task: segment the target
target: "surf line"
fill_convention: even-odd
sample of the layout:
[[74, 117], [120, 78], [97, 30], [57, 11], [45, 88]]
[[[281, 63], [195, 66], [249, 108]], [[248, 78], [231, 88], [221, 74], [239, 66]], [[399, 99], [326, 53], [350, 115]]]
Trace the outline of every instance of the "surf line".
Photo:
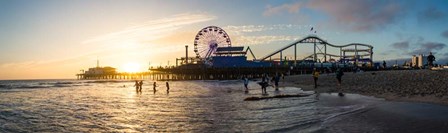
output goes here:
[[291, 94], [293, 95], [288, 94], [284, 94], [272, 96], [260, 97], [249, 97], [244, 99], [244, 101], [254, 101], [267, 99], [282, 98], [297, 97], [306, 97], [314, 94], [304, 94], [300, 93], [298, 94]]

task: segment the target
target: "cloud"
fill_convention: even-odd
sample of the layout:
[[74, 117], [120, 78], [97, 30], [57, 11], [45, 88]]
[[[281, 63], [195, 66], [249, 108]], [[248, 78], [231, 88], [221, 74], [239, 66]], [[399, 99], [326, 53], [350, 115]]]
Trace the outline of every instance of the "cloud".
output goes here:
[[448, 38], [448, 30], [447, 30], [443, 32], [442, 31], [441, 35], [446, 38]]
[[203, 13], [185, 13], [183, 14], [179, 14], [171, 16], [166, 18], [148, 21], [138, 25], [126, 28], [123, 30], [110, 33], [103, 35], [101, 35], [85, 41], [82, 43], [88, 43], [109, 42], [113, 42], [127, 40], [134, 40], [145, 41], [152, 40], [168, 35], [161, 33], [166, 33], [170, 31], [178, 30], [183, 26], [196, 23], [208, 21], [216, 19], [217, 17]]
[[[20, 61], [5, 63], [0, 63], [0, 79], [29, 78], [73, 78], [75, 73], [79, 72], [79, 69], [84, 69], [91, 66], [90, 61], [95, 59], [99, 56], [100, 59], [105, 62], [104, 64], [116, 67], [123, 63], [131, 61], [140, 62], [145, 62], [149, 61], [156, 62], [165, 62], [167, 61], [166, 57], [178, 56], [182, 55], [183, 45], [179, 46], [176, 44], [180, 40], [169, 40], [163, 44], [155, 43], [151, 42], [171, 36], [179, 35], [179, 32], [170, 32], [174, 30], [188, 29], [186, 27], [196, 23], [208, 21], [216, 19], [217, 17], [204, 13], [186, 13], [170, 16], [165, 18], [148, 21], [113, 32], [96, 36], [82, 42], [84, 44], [85, 50], [77, 54], [70, 57], [59, 58], [55, 58], [52, 60], [36, 60]], [[193, 42], [194, 33], [191, 36]], [[175, 58], [168, 58], [172, 61]]]
[[391, 24], [395, 23], [405, 11], [403, 7], [397, 4], [392, 1], [381, 1], [367, 0], [363, 1], [343, 0], [332, 1], [322, 0], [311, 0], [307, 5], [308, 8], [315, 10], [320, 11], [329, 15], [331, 22], [337, 24], [341, 26], [348, 26], [351, 30], [358, 31], [373, 31], [381, 29], [386, 27]]
[[391, 44], [391, 46], [397, 49], [408, 49], [409, 47], [409, 41], [404, 41], [402, 42], [398, 42]]
[[417, 17], [419, 22], [433, 21], [438, 20], [445, 18], [446, 14], [438, 9], [434, 7], [429, 7], [424, 10], [420, 12], [419, 12]]
[[433, 52], [433, 54], [437, 54], [436, 53], [435, 51], [439, 51], [447, 46], [447, 45], [443, 43], [433, 42], [426, 42], [418, 45], [419, 47], [408, 53], [409, 55], [424, 54], [429, 54], [429, 52]]
[[391, 55], [392, 53], [396, 53], [396, 50], [390, 49], [389, 50], [383, 51], [380, 53], [379, 54], [383, 56]]
[[246, 45], [251, 45], [268, 44], [273, 42], [286, 41], [292, 41], [297, 40], [300, 38], [297, 36], [284, 36], [281, 35], [277, 36], [235, 36], [233, 40], [232, 38], [233, 44]]
[[269, 29], [267, 26], [263, 25], [248, 25], [238, 26], [234, 26], [230, 25], [232, 26], [227, 26], [222, 28], [228, 31], [233, 32], [240, 34], [238, 33], [243, 33], [258, 32], [265, 31]]
[[387, 27], [388, 25], [393, 24], [397, 21], [406, 13], [407, 8], [392, 1], [358, 0], [355, 1], [351, 0], [336, 0], [332, 1], [324, 0], [312, 0], [310, 1], [302, 2], [297, 2], [289, 4], [284, 4], [280, 6], [273, 7], [269, 4], [266, 9], [263, 13], [264, 16], [271, 16], [275, 14], [279, 14], [287, 10], [290, 13], [297, 13], [302, 8], [304, 8], [323, 13], [327, 15], [329, 19], [327, 24], [336, 25], [341, 28], [350, 30], [355, 31], [367, 32], [368, 31], [376, 31]]
[[236, 34], [250, 33], [255, 32], [269, 31], [278, 30], [290, 30], [306, 28], [307, 29], [311, 26], [306, 25], [302, 25], [286, 24], [278, 24], [276, 25], [250, 25], [234, 26], [230, 25], [230, 26], [223, 27], [224, 30], [226, 30], [226, 32], [232, 32]]
[[436, 59], [436, 64], [447, 65], [448, 65], [448, 53], [445, 53], [440, 56], [435, 55]]
[[444, 48], [445, 46], [446, 48], [446, 44], [442, 43], [432, 42], [428, 42], [426, 43], [425, 43], [421, 45], [422, 47], [422, 48], [430, 50], [434, 50], [435, 49], [439, 50]]
[[425, 41], [425, 40], [423, 37], [419, 36], [417, 37], [411, 37], [403, 41], [392, 43], [390, 46], [392, 47], [402, 54], [411, 55], [425, 54], [429, 54], [429, 52], [432, 52], [434, 54], [435, 54], [439, 51], [441, 51], [448, 45], [444, 43], [434, 42]]
[[284, 4], [279, 6], [275, 6], [267, 5], [266, 9], [263, 13], [264, 16], [271, 16], [275, 15], [280, 14], [285, 11], [289, 13], [298, 13], [300, 9], [301, 5], [299, 2], [295, 2], [297, 3], [289, 4]]
[[[231, 36], [232, 44], [243, 45], [250, 45], [269, 44], [275, 42], [288, 41], [292, 41], [300, 39], [300, 36], [287, 34], [281, 35], [276, 34], [274, 35], [266, 35], [266, 30], [269, 33], [281, 31], [285, 33], [284, 31], [299, 31], [304, 28], [308, 30], [311, 26], [307, 25], [285, 24], [278, 24], [274, 25], [238, 25], [240, 26], [231, 25], [223, 27], [224, 30]], [[262, 35], [258, 33], [263, 32]]]
[[444, 65], [448, 65], [448, 58], [446, 57], [438, 60], [436, 60], [436, 64]]

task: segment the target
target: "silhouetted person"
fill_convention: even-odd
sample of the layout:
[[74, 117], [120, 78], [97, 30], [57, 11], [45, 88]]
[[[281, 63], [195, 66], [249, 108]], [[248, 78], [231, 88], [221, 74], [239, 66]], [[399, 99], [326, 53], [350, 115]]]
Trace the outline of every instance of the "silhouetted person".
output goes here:
[[169, 93], [169, 89], [170, 89], [168, 81], [166, 82], [167, 92], [168, 93]]
[[249, 81], [247, 77], [245, 75], [243, 78], [245, 90], [245, 92], [248, 92], [248, 85]]
[[262, 92], [262, 94], [267, 94], [266, 87], [270, 86], [269, 85], [269, 83], [265, 81], [263, 82], [264, 81], [257, 83], [261, 86]]
[[284, 74], [283, 73], [281, 74], [282, 80], [284, 80]]
[[275, 90], [278, 90], [279, 85], [280, 75], [278, 74], [274, 77], [273, 78], [275, 86]]
[[262, 77], [262, 82], [266, 82], [267, 81], [267, 77], [266, 74], [263, 74]]
[[154, 94], [156, 92], [156, 88], [157, 86], [155, 81], [153, 84], [153, 88]]
[[139, 84], [139, 92], [142, 92], [142, 89], [143, 81], [140, 81]]
[[326, 75], [330, 75], [329, 74], [331, 71], [329, 67], [327, 67], [323, 70], [325, 70]]
[[269, 83], [268, 82], [264, 82], [263, 86], [263, 90], [264, 94], [267, 94], [267, 90], [266, 89], [269, 85]]
[[434, 66], [433, 63], [435, 61], [435, 57], [431, 54], [433, 53], [431, 51], [427, 58], [428, 62], [428, 63], [429, 68], [432, 68]]
[[385, 61], [383, 59], [383, 68], [386, 69], [387, 65]]
[[139, 82], [137, 81], [135, 81], [135, 85], [134, 85], [136, 88], [136, 92], [139, 92]]
[[314, 84], [315, 84], [314, 88], [317, 88], [317, 83], [319, 75], [319, 71], [315, 68], [314, 67], [312, 74], [314, 80]]
[[342, 70], [339, 68], [336, 70], [336, 76], [338, 83], [339, 88], [341, 85], [341, 79], [344, 74]]

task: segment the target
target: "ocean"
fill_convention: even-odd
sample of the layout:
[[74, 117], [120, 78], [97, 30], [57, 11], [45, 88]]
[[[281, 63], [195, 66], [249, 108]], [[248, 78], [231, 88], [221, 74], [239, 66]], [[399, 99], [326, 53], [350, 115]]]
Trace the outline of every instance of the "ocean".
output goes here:
[[[347, 93], [345, 97], [340, 97], [336, 94], [326, 93], [304, 97], [299, 97], [261, 100], [257, 101], [244, 101], [246, 97], [262, 96], [260, 86], [254, 82], [249, 83], [249, 93], [244, 93], [243, 82], [239, 80], [221, 81], [170, 81], [170, 93], [166, 91], [165, 82], [157, 81], [157, 92], [153, 91], [152, 85], [154, 81], [144, 81], [142, 93], [136, 93], [133, 81], [76, 80], [5, 80], [0, 82], [0, 132], [299, 132], [320, 132], [332, 126], [331, 122], [341, 117], [365, 111], [386, 102], [382, 99]], [[291, 87], [281, 87], [279, 91], [274, 91], [273, 87], [267, 89], [270, 96], [282, 94], [315, 93], [303, 91], [299, 88]]]

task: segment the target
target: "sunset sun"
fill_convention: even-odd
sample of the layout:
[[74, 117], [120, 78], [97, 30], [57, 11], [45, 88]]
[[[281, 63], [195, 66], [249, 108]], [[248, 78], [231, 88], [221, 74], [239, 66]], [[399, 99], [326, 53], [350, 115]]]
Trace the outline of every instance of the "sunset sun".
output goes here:
[[127, 63], [122, 66], [122, 71], [127, 72], [139, 72], [141, 68], [141, 67], [138, 63], [130, 62], [131, 63]]

